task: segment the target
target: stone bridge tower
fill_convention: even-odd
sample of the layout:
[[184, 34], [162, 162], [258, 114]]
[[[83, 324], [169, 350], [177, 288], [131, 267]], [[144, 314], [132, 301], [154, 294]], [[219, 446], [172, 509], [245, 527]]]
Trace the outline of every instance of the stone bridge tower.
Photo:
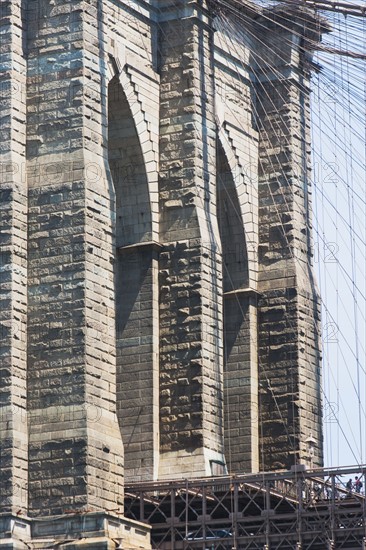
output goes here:
[[[76, 548], [75, 538], [100, 536], [88, 544], [90, 548], [115, 548], [110, 532], [123, 548], [148, 547], [145, 529], [122, 519], [124, 476], [130, 480], [166, 479], [290, 467], [307, 461], [305, 440], [311, 433], [317, 442], [314, 464], [322, 464], [319, 326], [319, 301], [312, 273], [309, 154], [309, 76], [306, 41], [320, 40], [319, 21], [306, 11], [289, 8], [262, 12], [250, 2], [226, 0], [236, 15], [216, 2], [194, 0], [0, 0], [1, 64], [0, 300], [1, 304], [0, 462], [0, 547], [25, 549], [27, 540], [51, 542], [57, 534], [60, 548]], [[68, 513], [88, 510], [88, 521], [69, 520]]]

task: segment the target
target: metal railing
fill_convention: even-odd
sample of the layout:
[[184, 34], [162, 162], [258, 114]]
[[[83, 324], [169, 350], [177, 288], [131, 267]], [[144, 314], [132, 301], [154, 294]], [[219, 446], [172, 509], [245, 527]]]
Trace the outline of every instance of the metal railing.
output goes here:
[[[163, 550], [220, 549], [251, 550], [263, 549], [267, 544], [270, 549], [306, 549], [323, 550], [328, 547], [351, 549], [361, 548], [366, 534], [365, 518], [366, 508], [364, 495], [366, 466], [344, 468], [305, 470], [295, 468], [294, 471], [155, 482], [130, 484], [126, 489], [125, 516], [151, 524], [153, 548]], [[362, 493], [346, 488], [346, 481], [359, 477], [363, 483]]]

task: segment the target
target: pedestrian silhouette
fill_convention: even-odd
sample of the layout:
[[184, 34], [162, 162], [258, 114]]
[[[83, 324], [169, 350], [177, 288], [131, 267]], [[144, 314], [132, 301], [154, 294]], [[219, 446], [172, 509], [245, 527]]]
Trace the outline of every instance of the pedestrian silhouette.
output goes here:
[[347, 488], [349, 493], [351, 493], [353, 488], [353, 484], [352, 479], [349, 479], [349, 480], [346, 485], [346, 489]]
[[354, 485], [356, 493], [360, 493], [363, 486], [362, 482], [361, 481], [357, 475], [355, 478], [355, 483]]

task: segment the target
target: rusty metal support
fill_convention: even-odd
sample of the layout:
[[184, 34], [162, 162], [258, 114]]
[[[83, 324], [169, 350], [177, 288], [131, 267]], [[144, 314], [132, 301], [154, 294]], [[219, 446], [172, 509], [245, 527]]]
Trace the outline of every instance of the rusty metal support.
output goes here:
[[335, 476], [333, 476], [331, 480], [331, 488], [332, 486], [331, 493], [330, 511], [331, 531], [331, 539], [335, 541], [335, 507], [336, 489]]
[[170, 532], [171, 546], [171, 550], [175, 550], [175, 531], [174, 527], [176, 510], [175, 503], [176, 505], [175, 499], [176, 493], [174, 488], [172, 486], [170, 495], [171, 511], [171, 515], [170, 517], [171, 521], [170, 528], [171, 534]]
[[298, 538], [298, 542], [296, 546], [296, 550], [301, 550], [302, 546], [302, 524], [303, 502], [303, 488], [304, 484], [303, 479], [302, 477], [299, 477], [297, 481], [297, 489], [298, 511], [298, 520], [297, 524]]
[[[148, 522], [152, 525], [153, 548], [157, 550], [196, 550], [206, 548], [217, 550], [228, 548], [238, 550], [251, 550], [255, 548], [277, 548], [280, 540], [286, 548], [300, 549], [310, 547], [314, 550], [323, 550], [335, 543], [337, 550], [350, 548], [350, 540], [354, 547], [365, 549], [366, 531], [365, 529], [366, 505], [364, 494], [349, 493], [343, 485], [337, 486], [338, 479], [360, 476], [365, 480], [366, 466], [357, 468], [327, 469], [298, 472], [286, 472], [228, 476], [187, 480], [130, 484], [126, 489], [126, 515], [132, 519]], [[225, 534], [219, 538], [220, 531]], [[188, 540], [188, 532], [192, 533]]]

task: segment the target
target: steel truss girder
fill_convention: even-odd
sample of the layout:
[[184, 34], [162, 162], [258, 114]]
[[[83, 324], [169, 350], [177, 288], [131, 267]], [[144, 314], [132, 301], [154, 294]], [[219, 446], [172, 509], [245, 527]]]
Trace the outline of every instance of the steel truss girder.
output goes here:
[[[126, 487], [126, 498], [125, 515], [133, 519], [151, 524], [153, 548], [164, 550], [188, 550], [192, 549], [227, 550], [263, 550], [266, 544], [270, 550], [288, 550], [292, 549], [322, 550], [329, 548], [353, 550], [361, 547], [366, 536], [366, 507], [364, 495], [351, 493], [344, 487], [344, 481], [355, 475], [361, 476], [365, 488], [366, 465], [362, 467], [306, 471], [300, 468], [290, 472], [243, 475], [164, 482], [136, 483]], [[219, 532], [224, 532], [226, 536], [219, 538]]]

